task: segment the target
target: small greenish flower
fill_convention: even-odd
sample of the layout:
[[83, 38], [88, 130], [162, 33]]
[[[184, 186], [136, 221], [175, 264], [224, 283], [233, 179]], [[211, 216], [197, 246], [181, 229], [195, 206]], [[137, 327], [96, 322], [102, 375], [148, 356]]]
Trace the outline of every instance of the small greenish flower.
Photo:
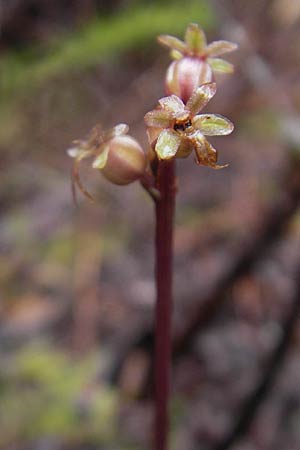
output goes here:
[[127, 134], [129, 127], [125, 124], [120, 124], [104, 132], [99, 125], [94, 127], [86, 140], [76, 140], [73, 147], [67, 150], [68, 155], [75, 159], [72, 172], [73, 186], [77, 185], [82, 193], [91, 200], [93, 200], [92, 196], [84, 187], [79, 176], [79, 164], [82, 160], [90, 157], [94, 158], [92, 165], [93, 169], [100, 170], [104, 177], [113, 183], [119, 185], [125, 185], [137, 180], [144, 174], [146, 166], [146, 157], [142, 148], [136, 140]]
[[145, 115], [145, 121], [148, 128], [148, 135], [150, 144], [155, 151], [159, 159], [166, 160], [176, 157], [183, 158], [189, 156], [194, 149], [196, 156], [196, 164], [207, 166], [216, 169], [222, 168], [226, 166], [217, 165], [217, 152], [204, 136], [210, 136], [227, 135], [231, 133], [234, 127], [231, 121], [221, 115], [213, 114], [198, 114], [207, 104], [216, 92], [216, 83], [205, 83], [196, 89], [185, 105], [181, 99], [175, 95], [173, 95], [160, 99], [158, 107]]
[[200, 26], [192, 23], [186, 29], [184, 42], [174, 36], [164, 35], [158, 36], [158, 41], [163, 45], [171, 49], [171, 56], [174, 61], [170, 65], [167, 71], [166, 78], [166, 85], [167, 93], [178, 95], [185, 103], [191, 95], [195, 88], [202, 84], [213, 81], [213, 72], [233, 73], [233, 65], [223, 59], [218, 57], [226, 53], [236, 50], [237, 44], [223, 40], [213, 42], [208, 45], [204, 32]]
[[192, 23], [188, 25], [185, 33], [185, 37], [184, 41], [169, 35], [162, 35], [158, 37], [158, 41], [165, 46], [171, 49], [171, 55], [172, 59], [179, 60], [186, 56], [191, 57], [196, 57], [208, 63], [214, 71], [230, 73], [233, 71], [233, 65], [222, 59], [216, 58], [219, 56], [233, 51], [237, 49], [237, 44], [224, 40], [214, 41], [208, 45], [203, 29], [198, 24]]

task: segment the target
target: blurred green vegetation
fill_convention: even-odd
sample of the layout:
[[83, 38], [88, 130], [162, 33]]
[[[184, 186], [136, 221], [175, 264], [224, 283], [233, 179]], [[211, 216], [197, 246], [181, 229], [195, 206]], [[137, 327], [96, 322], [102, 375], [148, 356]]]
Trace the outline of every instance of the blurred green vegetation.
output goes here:
[[256, 137], [270, 136], [278, 138], [280, 133], [280, 127], [278, 113], [272, 109], [268, 109], [264, 107], [264, 108], [257, 109], [254, 113], [247, 112], [247, 114], [241, 115], [240, 122], [239, 120], [240, 133], [246, 133]]
[[0, 446], [43, 438], [57, 438], [68, 443], [78, 443], [84, 441], [103, 443], [111, 442], [116, 435], [115, 425], [116, 415], [116, 394], [108, 387], [96, 381], [97, 372], [99, 361], [95, 354], [83, 357], [78, 360], [73, 360], [61, 351], [53, 349], [45, 345], [35, 344], [21, 350], [7, 360], [0, 370], [0, 390], [1, 394], [0, 415]]
[[52, 77], [62, 74], [70, 70], [82, 70], [92, 66], [118, 53], [135, 48], [140, 48], [154, 39], [157, 34], [164, 33], [182, 33], [187, 23], [191, 21], [199, 22], [206, 30], [214, 24], [214, 13], [206, 0], [199, 0], [182, 3], [182, 2], [142, 5], [124, 10], [109, 18], [95, 20], [76, 32], [66, 36], [56, 37], [42, 53], [40, 49], [28, 49], [20, 53], [12, 52], [1, 58], [0, 65], [0, 88], [1, 98], [15, 96], [18, 90], [36, 87], [41, 83]]

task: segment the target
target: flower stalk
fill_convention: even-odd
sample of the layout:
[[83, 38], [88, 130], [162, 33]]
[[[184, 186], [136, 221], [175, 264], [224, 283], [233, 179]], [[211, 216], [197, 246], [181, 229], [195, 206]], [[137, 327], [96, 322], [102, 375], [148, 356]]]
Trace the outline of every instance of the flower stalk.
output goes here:
[[172, 288], [173, 266], [173, 230], [175, 207], [176, 188], [175, 179], [175, 159], [167, 161], [159, 161], [157, 175], [157, 188], [160, 193], [160, 197], [155, 203], [156, 221], [155, 244], [156, 253], [155, 260], [156, 298], [155, 325], [155, 359], [154, 363], [155, 371], [155, 402], [154, 445], [154, 450], [166, 450], [169, 425], [168, 420], [168, 403], [170, 391], [171, 349], [171, 329], [172, 307]]

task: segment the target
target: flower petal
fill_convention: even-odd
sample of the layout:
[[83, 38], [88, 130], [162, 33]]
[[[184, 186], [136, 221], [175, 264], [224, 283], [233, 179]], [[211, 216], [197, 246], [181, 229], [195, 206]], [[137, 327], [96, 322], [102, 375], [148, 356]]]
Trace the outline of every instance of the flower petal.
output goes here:
[[174, 117], [174, 114], [170, 111], [165, 110], [161, 109], [156, 109], [147, 113], [144, 117], [145, 122], [147, 126], [151, 127], [164, 128], [168, 128], [171, 124], [172, 121]]
[[185, 35], [185, 41], [188, 48], [190, 50], [195, 54], [200, 54], [205, 51], [203, 50], [205, 49], [207, 44], [205, 35], [204, 31], [200, 28], [198, 24], [192, 23], [187, 27]]
[[209, 57], [214, 57], [222, 55], [226, 53], [231, 52], [237, 49], [238, 45], [234, 43], [228, 41], [222, 40], [218, 40], [220, 41], [215, 41], [209, 44], [206, 49], [206, 55]]
[[201, 114], [196, 116], [192, 119], [192, 123], [193, 127], [197, 129], [204, 135], [210, 136], [227, 135], [233, 131], [234, 127], [233, 123], [228, 119], [221, 115], [213, 114]]
[[105, 145], [101, 146], [101, 151], [97, 156], [93, 162], [92, 167], [96, 169], [103, 169], [105, 166], [107, 162], [110, 146], [108, 145]]
[[228, 166], [228, 164], [222, 165], [217, 165], [218, 154], [217, 150], [211, 145], [201, 133], [198, 133], [194, 140], [196, 145], [195, 146], [196, 160], [196, 164], [210, 167], [214, 169], [219, 169], [224, 168]]
[[188, 157], [193, 150], [194, 148], [193, 141], [187, 137], [182, 136], [180, 145], [176, 154], [176, 158], [184, 158]]
[[171, 96], [164, 97], [159, 100], [159, 103], [161, 107], [165, 110], [171, 111], [171, 112], [175, 114], [183, 112], [185, 110], [185, 106], [183, 102], [178, 96], [174, 95], [169, 95]]
[[181, 138], [175, 131], [171, 130], [163, 130], [160, 134], [157, 141], [155, 148], [157, 154], [160, 159], [169, 159], [173, 158], [176, 154], [181, 143]]
[[216, 91], [216, 83], [212, 82], [213, 83], [207, 83], [200, 86], [196, 89], [194, 91], [192, 95], [188, 101], [186, 105], [186, 109], [187, 109], [191, 112], [191, 116], [196, 114], [202, 109], [203, 109], [213, 96], [215, 95]]
[[75, 158], [75, 159], [79, 157], [83, 151], [83, 150], [79, 149], [81, 148], [76, 147], [72, 147], [72, 148], [67, 149], [67, 153], [71, 158]]
[[147, 127], [146, 131], [148, 139], [148, 142], [153, 149], [159, 136], [162, 131], [162, 129], [161, 128], [151, 127]]
[[127, 124], [120, 123], [122, 124], [119, 124], [105, 132], [105, 140], [108, 140], [116, 136], [123, 135], [127, 134], [127, 133], [129, 130], [129, 128]]
[[208, 63], [211, 67], [214, 72], [229, 73], [233, 73], [234, 69], [234, 65], [220, 58], [208, 58], [207, 61]]
[[183, 54], [180, 52], [176, 50], [171, 50], [170, 55], [171, 59], [175, 60], [179, 60], [183, 58]]
[[159, 43], [167, 47], [173, 49], [171, 50], [176, 50], [181, 53], [185, 53], [186, 49], [186, 45], [184, 42], [177, 38], [169, 35], [159, 35], [157, 39]]
[[76, 159], [77, 161], [81, 161], [81, 160], [86, 158], [92, 155], [93, 152], [90, 150], [83, 149], [79, 147], [74, 147], [67, 149], [67, 154], [72, 158]]

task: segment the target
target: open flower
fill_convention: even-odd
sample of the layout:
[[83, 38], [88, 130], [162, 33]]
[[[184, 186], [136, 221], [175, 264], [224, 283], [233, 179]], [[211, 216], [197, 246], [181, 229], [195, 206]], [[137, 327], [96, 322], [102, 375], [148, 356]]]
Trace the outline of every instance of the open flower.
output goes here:
[[218, 169], [224, 167], [217, 164], [217, 152], [204, 136], [208, 136], [229, 135], [233, 130], [234, 126], [228, 119], [220, 115], [212, 114], [198, 114], [207, 104], [216, 92], [216, 83], [205, 83], [196, 89], [185, 105], [181, 99], [175, 95], [168, 96], [159, 100], [159, 106], [145, 115], [145, 121], [148, 128], [148, 135], [150, 144], [155, 151], [159, 159], [170, 159], [176, 157], [187, 157], [194, 149], [196, 156], [196, 163]]
[[74, 147], [70, 148], [67, 152], [71, 157], [75, 159], [72, 172], [73, 186], [77, 185], [81, 192], [91, 200], [93, 200], [92, 196], [84, 187], [79, 176], [79, 164], [82, 160], [90, 157], [94, 157], [92, 168], [100, 170], [104, 177], [113, 183], [119, 185], [126, 185], [140, 178], [144, 173], [146, 166], [146, 158], [143, 150], [139, 143], [133, 138], [127, 135], [129, 127], [125, 124], [120, 124], [104, 132], [99, 126], [94, 127], [86, 140], [78, 140], [74, 141]]
[[225, 60], [217, 57], [227, 53], [233, 51], [237, 48], [236, 44], [225, 40], [215, 41], [207, 45], [206, 37], [202, 29], [199, 25], [191, 23], [186, 29], [184, 41], [169, 35], [162, 35], [158, 37], [158, 41], [163, 45], [171, 49], [171, 56], [174, 61], [170, 65], [167, 71], [166, 82], [167, 93], [178, 95], [185, 103], [191, 95], [195, 88], [204, 83], [213, 81], [213, 72], [233, 73], [233, 65]]

